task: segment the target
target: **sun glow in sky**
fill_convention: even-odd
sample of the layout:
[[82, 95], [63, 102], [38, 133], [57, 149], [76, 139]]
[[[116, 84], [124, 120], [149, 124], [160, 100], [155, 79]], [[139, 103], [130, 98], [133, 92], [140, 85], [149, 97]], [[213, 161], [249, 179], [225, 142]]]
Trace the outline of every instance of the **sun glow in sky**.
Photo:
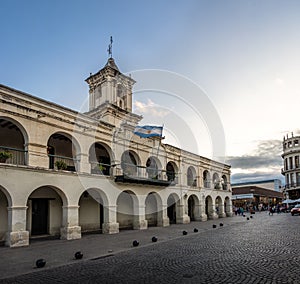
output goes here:
[[[226, 154], [228, 163], [232, 164], [234, 173], [238, 173], [241, 181], [246, 178], [249, 172], [258, 177], [280, 177], [280, 168], [282, 164], [280, 153], [282, 136], [292, 131], [299, 134], [300, 72], [300, 2], [296, 0], [253, 0], [249, 1], [229, 0], [146, 1], [46, 0], [2, 0], [0, 4], [1, 8], [0, 27], [1, 36], [0, 55], [0, 83], [76, 110], [80, 109], [88, 94], [88, 87], [84, 80], [89, 76], [90, 72], [95, 73], [104, 66], [108, 58], [107, 49], [110, 36], [113, 36], [113, 56], [120, 70], [125, 73], [130, 73], [136, 70], [149, 69], [166, 70], [180, 74], [195, 83], [207, 96], [215, 108], [222, 122], [226, 140]], [[203, 139], [206, 127], [197, 127], [186, 113], [181, 115], [191, 131], [199, 134], [193, 136], [196, 141], [189, 145], [179, 139], [167, 122], [168, 112], [174, 112], [177, 106], [167, 101], [164, 96], [137, 95], [135, 97], [135, 109], [146, 116], [156, 110], [156, 121], [164, 124], [170, 139], [182, 143], [181, 147], [193, 151], [196, 142], [200, 154], [207, 155], [206, 146], [210, 144], [209, 138]], [[260, 145], [269, 145], [263, 153], [259, 150]], [[260, 158], [264, 157], [266, 162], [262, 165]], [[276, 155], [277, 163], [272, 161]], [[247, 167], [244, 163], [251, 160]]]

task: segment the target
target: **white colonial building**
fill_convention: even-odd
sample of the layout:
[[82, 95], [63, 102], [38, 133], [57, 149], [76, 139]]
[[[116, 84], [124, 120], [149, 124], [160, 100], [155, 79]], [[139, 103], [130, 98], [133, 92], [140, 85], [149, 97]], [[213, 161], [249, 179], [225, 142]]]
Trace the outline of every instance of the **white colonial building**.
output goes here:
[[283, 140], [283, 152], [282, 157], [284, 166], [281, 173], [285, 176], [285, 186], [284, 190], [285, 198], [290, 199], [300, 199], [300, 136], [294, 136], [292, 133], [291, 137], [286, 136]]
[[120, 72], [113, 59], [109, 58], [104, 68], [86, 80], [89, 86], [89, 113], [80, 113], [0, 84], [0, 241], [11, 247], [28, 245], [31, 238], [38, 236], [53, 236], [65, 239], [79, 239], [84, 232], [118, 233], [120, 229], [145, 229], [149, 226], [168, 226], [173, 223], [187, 223], [191, 221], [203, 221], [232, 215], [230, 179], [230, 166], [209, 159], [163, 143], [161, 137], [143, 138], [133, 134], [134, 128], [143, 117], [132, 113], [132, 88], [135, 81]]

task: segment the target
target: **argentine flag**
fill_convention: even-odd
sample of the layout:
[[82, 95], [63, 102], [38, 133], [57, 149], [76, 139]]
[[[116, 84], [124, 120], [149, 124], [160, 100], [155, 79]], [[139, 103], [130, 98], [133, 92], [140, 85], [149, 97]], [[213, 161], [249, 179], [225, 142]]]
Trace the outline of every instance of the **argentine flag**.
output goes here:
[[154, 126], [147, 125], [143, 126], [137, 126], [134, 131], [134, 135], [135, 134], [143, 138], [154, 137], [162, 137], [162, 133], [163, 127], [159, 126]]

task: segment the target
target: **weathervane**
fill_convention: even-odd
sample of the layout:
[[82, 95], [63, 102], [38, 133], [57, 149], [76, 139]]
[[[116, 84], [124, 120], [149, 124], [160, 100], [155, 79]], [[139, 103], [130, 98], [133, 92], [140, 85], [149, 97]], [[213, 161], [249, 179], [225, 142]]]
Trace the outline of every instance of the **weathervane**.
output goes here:
[[112, 58], [112, 46], [113, 40], [111, 35], [110, 39], [110, 43], [108, 47], [108, 51], [107, 49], [109, 57]]

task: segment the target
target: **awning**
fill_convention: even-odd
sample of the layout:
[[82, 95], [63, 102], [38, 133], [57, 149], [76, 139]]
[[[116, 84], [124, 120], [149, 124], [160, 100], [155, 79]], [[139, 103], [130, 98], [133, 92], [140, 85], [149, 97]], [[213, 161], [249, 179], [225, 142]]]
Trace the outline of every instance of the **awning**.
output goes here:
[[282, 202], [284, 204], [288, 204], [300, 202], [300, 199], [296, 200], [287, 199]]
[[240, 194], [238, 195], [232, 195], [232, 199], [231, 197], [232, 200], [241, 199], [250, 199], [254, 198], [254, 194]]

